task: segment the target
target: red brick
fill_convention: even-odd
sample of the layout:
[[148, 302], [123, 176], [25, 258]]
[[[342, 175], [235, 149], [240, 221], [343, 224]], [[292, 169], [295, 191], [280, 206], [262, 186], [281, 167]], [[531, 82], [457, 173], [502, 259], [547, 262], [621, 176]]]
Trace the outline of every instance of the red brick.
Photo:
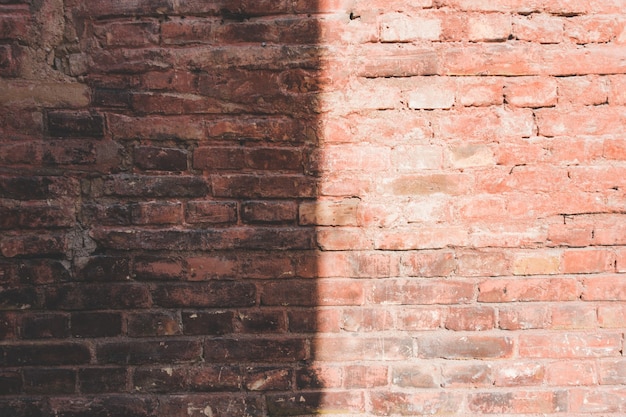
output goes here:
[[314, 349], [314, 359], [321, 361], [338, 361], [343, 362], [354, 361], [358, 361], [365, 357], [371, 360], [405, 360], [414, 356], [413, 351], [413, 344], [411, 339], [406, 337], [358, 337], [360, 338], [341, 336], [321, 336], [316, 339]]
[[437, 277], [450, 276], [456, 270], [457, 264], [454, 252], [444, 251], [419, 251], [403, 255], [401, 260], [402, 272], [408, 276], [427, 277]]
[[395, 312], [397, 319], [397, 323], [396, 325], [398, 330], [407, 331], [432, 330], [442, 327], [442, 319], [445, 311], [437, 307], [422, 307], [404, 306]]
[[626, 361], [623, 359], [605, 359], [600, 361], [600, 367], [599, 371], [600, 377], [600, 384], [607, 385], [616, 385], [623, 384], [626, 380]]
[[624, 320], [626, 320], [626, 306], [619, 304], [615, 304], [601, 305], [598, 309], [597, 317], [598, 323], [601, 328], [619, 328], [623, 326]]
[[551, 329], [593, 329], [597, 327], [597, 317], [598, 313], [595, 306], [579, 305], [562, 305], [558, 306], [553, 306], [551, 313]]
[[392, 313], [386, 309], [368, 308], [362, 308], [355, 309], [344, 309], [341, 319], [341, 328], [343, 331], [354, 332], [360, 332], [383, 331], [387, 330], [393, 327], [394, 323], [394, 319]]
[[567, 398], [563, 391], [517, 391], [515, 392], [487, 392], [470, 394], [468, 408], [474, 413], [496, 414], [515, 413], [556, 413], [567, 410]]
[[546, 367], [546, 379], [547, 383], [553, 386], [589, 386], [598, 384], [598, 371], [596, 363], [592, 361], [580, 361], [566, 360], [549, 363]]
[[189, 201], [186, 205], [185, 215], [187, 222], [195, 224], [200, 223], [214, 224], [235, 223], [237, 220], [237, 205], [233, 202], [197, 201]]
[[519, 77], [505, 83], [504, 92], [505, 100], [507, 103], [517, 107], [529, 107], [533, 108], [540, 107], [550, 107], [556, 105], [557, 101], [557, 82], [552, 78]]
[[570, 406], [569, 411], [574, 412], [581, 413], [585, 415], [600, 413], [614, 413], [621, 414], [626, 407], [625, 401], [626, 391], [622, 388], [592, 389], [590, 388], [586, 389], [583, 388], [574, 390], [570, 393]]
[[546, 44], [555, 43], [559, 43], [563, 40], [564, 32], [564, 25], [563, 18], [542, 13], [535, 13], [528, 15], [519, 15], [513, 17], [513, 34], [517, 40], [536, 42]]
[[489, 363], [478, 363], [471, 361], [447, 361], [442, 368], [442, 387], [451, 389], [459, 387], [474, 387], [489, 386], [493, 385], [493, 366]]
[[372, 393], [372, 407], [376, 415], [388, 415], [391, 413], [396, 413], [407, 416], [414, 415], [443, 414], [451, 414], [457, 412], [458, 406], [462, 400], [462, 394], [453, 392], [417, 392], [413, 393], [386, 391], [376, 391]]
[[278, 175], [264, 176], [240, 174], [214, 176], [212, 180], [213, 192], [216, 197], [254, 198], [310, 198], [315, 196], [316, 184], [315, 180], [309, 177], [296, 175]]
[[573, 274], [607, 272], [613, 272], [615, 269], [615, 256], [614, 252], [607, 250], [597, 250], [568, 250], [563, 253], [563, 265], [562, 269], [564, 273]]
[[614, 40], [620, 33], [623, 28], [619, 21], [610, 16], [575, 16], [565, 21], [565, 34], [570, 40], [578, 44], [599, 43], [605, 43]]
[[562, 77], [557, 79], [558, 89], [558, 100], [559, 104], [563, 103], [567, 103], [587, 105], [600, 105], [608, 102], [609, 84], [607, 77], [587, 76], [580, 76], [576, 77]]
[[[436, 365], [424, 363], [415, 363], [417, 364], [405, 365], [397, 365], [392, 367], [391, 381], [393, 385], [405, 388], [438, 388], [442, 383], [441, 373]], [[385, 377], [385, 384], [387, 382]]]
[[593, 333], [589, 334], [552, 332], [553, 333], [535, 334], [521, 334], [519, 337], [519, 356], [529, 358], [587, 358], [617, 356], [621, 349], [621, 338], [618, 334], [612, 333]]
[[116, 395], [107, 395], [99, 397], [88, 397], [76, 398], [65, 396], [54, 397], [49, 401], [49, 405], [52, 412], [61, 415], [73, 415], [77, 417], [86, 417], [96, 415], [134, 415], [138, 417], [150, 417], [155, 415], [158, 404], [157, 400], [152, 398], [129, 397], [122, 394]]
[[549, 309], [544, 306], [531, 309], [526, 308], [526, 306], [506, 306], [499, 309], [499, 327], [504, 330], [514, 330], [537, 329], [545, 328], [549, 326], [551, 318]]
[[496, 386], [512, 387], [529, 386], [537, 386], [542, 384], [544, 380], [546, 371], [544, 364], [535, 362], [510, 362], [497, 367], [494, 373], [494, 382]]
[[328, 388], [339, 388], [342, 386], [343, 370], [341, 367], [323, 364], [318, 364], [296, 369], [296, 375], [297, 387], [300, 389]]
[[160, 257], [152, 257], [142, 256], [137, 258], [136, 258], [133, 267], [133, 278], [140, 280], [153, 280], [157, 281], [164, 280], [178, 280], [182, 278], [183, 274], [183, 267], [182, 262], [178, 259], [164, 259]]
[[411, 305], [422, 304], [460, 304], [469, 303], [474, 297], [474, 293], [475, 285], [471, 282], [467, 281], [435, 279], [431, 280], [413, 280], [397, 279], [382, 282], [376, 285], [366, 299], [373, 303], [398, 304], [402, 305], [407, 304]]
[[230, 333], [234, 332], [234, 313], [229, 311], [221, 312], [203, 312], [184, 312], [182, 315], [182, 327], [184, 335], [203, 335], [207, 334], [212, 335], [218, 335]]
[[382, 386], [386, 386], [388, 382], [388, 366], [355, 365], [344, 367], [344, 387], [348, 389], [369, 388]]
[[489, 307], [450, 307], [444, 321], [444, 326], [446, 329], [458, 331], [466, 330], [471, 331], [479, 331], [492, 329], [494, 328], [496, 315], [494, 309]]
[[499, 251], [467, 251], [456, 255], [457, 264], [456, 273], [461, 276], [493, 276], [510, 275], [511, 269], [511, 261], [506, 253]]
[[504, 13], [490, 13], [488, 14], [472, 14], [468, 16], [468, 40], [474, 42], [500, 42], [508, 40], [512, 31], [512, 26], [511, 15]]
[[178, 224], [182, 223], [183, 213], [183, 205], [179, 202], [170, 202], [165, 201], [161, 202], [144, 202], [133, 204], [131, 206], [131, 215], [132, 223], [140, 225], [157, 224]]
[[139, 285], [120, 283], [78, 283], [53, 286], [46, 288], [44, 293], [46, 307], [50, 309], [73, 310], [94, 310], [108, 308], [145, 308], [150, 306], [150, 299], [147, 287]]
[[502, 104], [504, 99], [503, 96], [503, 79], [492, 77], [464, 77], [457, 79], [457, 102], [463, 106], [484, 107]]
[[479, 290], [478, 301], [483, 302], [502, 302], [525, 301], [569, 301], [577, 299], [580, 292], [576, 281], [568, 278], [531, 278], [525, 279], [517, 278], [513, 280], [509, 279], [495, 279], [483, 281], [478, 287]]
[[96, 37], [100, 39], [103, 44], [107, 46], [118, 47], [139, 47], [159, 44], [159, 26], [157, 22], [153, 21], [140, 21], [138, 22], [115, 22], [103, 24], [98, 24], [94, 25], [94, 33]]
[[193, 341], [170, 339], [160, 341], [145, 341], [141, 343], [137, 343], [130, 341], [113, 341], [103, 342], [96, 346], [96, 356], [100, 364], [122, 364], [137, 365], [157, 363], [173, 364], [176, 363], [190, 363], [200, 361], [202, 353], [202, 345], [201, 341]]
[[582, 299], [586, 301], [621, 301], [626, 299], [626, 277], [619, 275], [609, 275], [607, 276], [601, 276], [585, 279], [583, 282], [583, 286]]
[[418, 357], [423, 358], [469, 359], [502, 358], [508, 358], [513, 355], [514, 341], [510, 337], [474, 335], [464, 336], [458, 336], [452, 335], [424, 336], [417, 337]]

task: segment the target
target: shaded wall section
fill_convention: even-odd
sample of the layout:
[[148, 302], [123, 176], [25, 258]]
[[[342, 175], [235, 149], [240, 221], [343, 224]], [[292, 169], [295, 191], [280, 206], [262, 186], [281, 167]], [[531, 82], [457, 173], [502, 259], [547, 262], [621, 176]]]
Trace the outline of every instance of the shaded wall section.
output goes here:
[[[315, 161], [319, 56], [317, 15], [314, 2], [276, 1], [84, 1], [2, 2], [0, 32], [2, 40], [0, 195], [0, 277], [1, 281], [0, 410], [1, 416], [258, 416], [282, 414], [272, 393], [297, 391], [296, 375], [306, 370], [315, 331], [315, 232], [313, 224], [298, 222], [299, 207], [312, 204], [318, 191]], [[289, 292], [297, 278], [298, 295]]]

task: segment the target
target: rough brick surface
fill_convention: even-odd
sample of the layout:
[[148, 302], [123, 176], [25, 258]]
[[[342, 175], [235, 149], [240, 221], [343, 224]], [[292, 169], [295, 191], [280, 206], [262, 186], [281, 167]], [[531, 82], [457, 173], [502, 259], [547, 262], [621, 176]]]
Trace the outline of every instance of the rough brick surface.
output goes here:
[[626, 412], [626, 361], [623, 356], [626, 327], [626, 141], [626, 11], [623, 0], [44, 0], [0, 0], [0, 417], [198, 417], [490, 415], [623, 416]]

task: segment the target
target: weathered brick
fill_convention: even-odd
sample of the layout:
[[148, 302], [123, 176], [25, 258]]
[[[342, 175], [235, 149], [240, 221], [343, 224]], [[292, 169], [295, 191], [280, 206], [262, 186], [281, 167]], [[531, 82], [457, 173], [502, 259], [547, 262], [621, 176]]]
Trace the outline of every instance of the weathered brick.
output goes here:
[[59, 314], [50, 313], [46, 314], [35, 314], [22, 316], [20, 326], [20, 334], [23, 339], [66, 338], [69, 337], [70, 322], [68, 316], [64, 314]]
[[121, 314], [117, 313], [97, 312], [80, 312], [71, 314], [71, 328], [72, 336], [78, 338], [111, 337], [122, 335], [122, 319]]
[[49, 136], [58, 137], [85, 137], [102, 138], [104, 135], [104, 119], [102, 115], [83, 112], [66, 112], [54, 111], [47, 114], [48, 127], [47, 132]]
[[134, 153], [133, 153], [135, 164], [141, 169], [145, 170], [168, 171], [185, 171], [187, 168], [187, 153], [185, 150], [174, 148], [166, 148], [147, 146], [134, 147]]
[[75, 310], [91, 310], [115, 308], [117, 309], [132, 308], [144, 308], [150, 306], [150, 300], [147, 287], [133, 284], [111, 283], [100, 283], [96, 284], [88, 283], [77, 283], [47, 287], [45, 291], [45, 306], [50, 309]]
[[36, 344], [17, 344], [3, 345], [0, 349], [4, 357], [3, 362], [6, 366], [44, 366], [67, 365], [77, 365], [89, 363], [91, 359], [91, 354], [88, 346], [79, 343], [63, 342], [47, 342], [44, 344], [40, 343]]
[[95, 367], [91, 368], [82, 368], [78, 370], [78, 378], [81, 393], [88, 394], [95, 394], [115, 392], [122, 392], [126, 391], [127, 374], [128, 372], [127, 368], [105, 367]]
[[168, 339], [160, 341], [145, 341], [141, 343], [137, 343], [132, 341], [109, 341], [100, 343], [96, 347], [96, 357], [99, 363], [104, 364], [137, 365], [157, 363], [173, 364], [176, 363], [193, 363], [201, 361], [202, 351], [202, 345], [201, 341], [192, 341], [172, 339]]
[[28, 394], [71, 394], [75, 392], [76, 380], [76, 372], [68, 369], [26, 369], [24, 372], [24, 391]]
[[530, 358], [588, 358], [618, 356], [621, 347], [620, 335], [614, 333], [588, 334], [574, 333], [547, 333], [543, 334], [521, 334], [519, 340], [519, 353], [521, 357]]
[[213, 281], [208, 282], [189, 284], [160, 284], [154, 291], [152, 295], [155, 304], [165, 308], [176, 307], [241, 307], [254, 305], [256, 301], [256, 287], [252, 284], [244, 282]]
[[201, 201], [188, 201], [186, 207], [185, 215], [187, 221], [191, 223], [226, 224], [236, 222], [238, 216], [237, 211], [237, 204], [233, 202]]
[[208, 363], [240, 362], [249, 358], [254, 358], [255, 362], [260, 362], [281, 363], [305, 360], [309, 357], [307, 348], [308, 344], [306, 340], [301, 338], [257, 338], [253, 339], [235, 338], [236, 339], [227, 338], [217, 339], [213, 338], [205, 339], [204, 346], [204, 358]]
[[556, 413], [567, 409], [567, 398], [562, 391], [518, 391], [514, 392], [487, 392], [472, 394], [469, 397], [469, 402], [468, 406], [471, 411], [475, 413], [496, 414], [501, 413]]
[[182, 333], [181, 329], [180, 320], [177, 314], [173, 312], [145, 312], [141, 313], [132, 313], [127, 315], [127, 334], [132, 337], [167, 336], [177, 335]]
[[507, 358], [513, 356], [514, 342], [510, 337], [496, 336], [484, 336], [478, 335], [464, 336], [447, 335], [443, 336], [421, 336], [417, 338], [418, 351], [417, 354], [419, 358], [439, 358], [456, 359]]
[[373, 392], [372, 405], [377, 415], [387, 415], [393, 412], [408, 416], [413, 415], [444, 414], [450, 414], [457, 411], [459, 402], [461, 401], [461, 394], [452, 392], [417, 392], [413, 393], [401, 392], [377, 391]]

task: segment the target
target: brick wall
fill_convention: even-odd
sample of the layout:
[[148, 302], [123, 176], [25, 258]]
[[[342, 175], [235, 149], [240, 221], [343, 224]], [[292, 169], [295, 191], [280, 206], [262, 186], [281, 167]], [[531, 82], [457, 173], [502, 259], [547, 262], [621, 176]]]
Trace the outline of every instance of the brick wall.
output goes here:
[[626, 413], [626, 361], [623, 356], [626, 309], [626, 146], [622, 135], [626, 119], [626, 17], [623, 0], [258, 0], [0, 1], [0, 415], [15, 417], [165, 417], [300, 416], [322, 413], [339, 416], [496, 415], [620, 416]]

